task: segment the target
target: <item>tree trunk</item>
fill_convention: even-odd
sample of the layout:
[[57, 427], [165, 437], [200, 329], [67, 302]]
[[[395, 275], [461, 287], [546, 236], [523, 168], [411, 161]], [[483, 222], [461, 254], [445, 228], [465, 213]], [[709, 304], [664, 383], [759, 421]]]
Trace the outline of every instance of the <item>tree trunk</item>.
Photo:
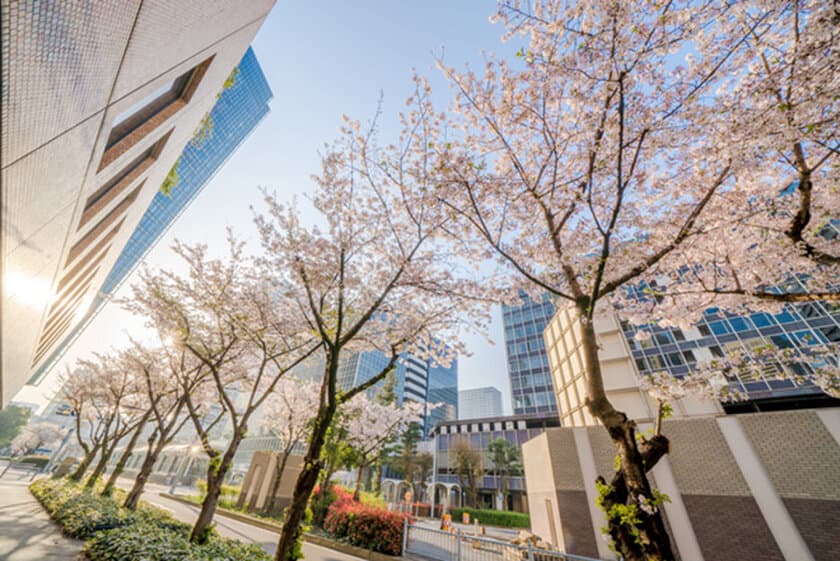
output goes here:
[[381, 492], [381, 482], [383, 469], [381, 460], [374, 465], [373, 472], [371, 483], [371, 492], [378, 496]]
[[81, 480], [88, 468], [99, 451], [99, 446], [94, 446], [85, 454], [77, 467], [71, 475], [69, 479], [74, 482], [77, 482]]
[[291, 453], [291, 448], [284, 451], [281, 460], [275, 465], [275, 477], [270, 491], [269, 498], [265, 511], [268, 514], [277, 514], [277, 496], [281, 483], [281, 479], [284, 472], [289, 457]]
[[[155, 464], [161, 451], [165, 445], [165, 440], [161, 438], [158, 441], [154, 432], [147, 440], [147, 448], [146, 455], [132, 487], [128, 493], [122, 507], [132, 510], [136, 510], [138, 504], [146, 483], [153, 470]], [[155, 444], [157, 439], [157, 446]]]
[[132, 436], [109, 477], [101, 494], [104, 496], [110, 496], [112, 493], [118, 478], [122, 473], [126, 464], [131, 456], [148, 418], [148, 412], [133, 433]]
[[190, 542], [202, 544], [207, 541], [225, 477], [233, 462], [233, 458], [246, 431], [244, 423], [234, 434], [228, 447], [218, 463], [214, 462], [212, 457], [209, 463], [207, 475], [207, 493], [202, 503], [200, 512], [190, 535]]
[[354, 491], [353, 498], [354, 501], [359, 502], [363, 476], [365, 464], [364, 460], [362, 460], [359, 466], [357, 480]]
[[109, 447], [106, 446], [102, 448], [102, 453], [98, 462], [95, 467], [93, 472], [87, 480], [85, 484], [85, 489], [92, 489], [103, 473], [108, 463], [117, 444], [117, 440]]
[[[607, 488], [604, 477], [599, 477], [597, 481], [601, 490], [601, 505], [607, 514], [607, 529], [615, 547], [625, 561], [671, 561], [675, 559], [661, 513], [660, 506], [656, 501], [646, 474], [669, 449], [668, 439], [660, 435], [643, 440], [640, 446], [636, 438], [636, 424], [622, 412], [616, 410], [606, 397], [598, 359], [598, 345], [592, 318], [588, 316], [588, 307], [578, 304], [582, 333], [582, 345], [587, 365], [587, 405], [591, 413], [602, 422], [615, 445], [619, 461], [619, 467], [613, 475], [611, 483]], [[627, 524], [626, 520], [629, 515], [636, 523]]]
[[307, 452], [304, 458], [302, 470], [297, 479], [291, 503], [287, 509], [275, 556], [275, 561], [296, 561], [301, 557], [300, 548], [300, 542], [304, 528], [304, 520], [308, 502], [322, 468], [321, 452], [325, 441], [328, 428], [336, 411], [336, 405], [326, 405], [323, 411], [319, 411], [319, 418], [316, 422]]

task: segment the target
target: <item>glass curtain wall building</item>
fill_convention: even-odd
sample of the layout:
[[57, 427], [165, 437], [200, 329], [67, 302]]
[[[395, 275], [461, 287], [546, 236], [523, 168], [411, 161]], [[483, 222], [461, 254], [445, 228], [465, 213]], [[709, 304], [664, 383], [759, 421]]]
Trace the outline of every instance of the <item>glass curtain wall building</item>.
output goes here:
[[524, 293], [519, 293], [522, 303], [518, 305], [502, 305], [502, 311], [508, 371], [511, 388], [512, 403], [514, 415], [531, 414], [544, 414], [549, 416], [557, 414], [557, 408], [543, 332], [555, 313], [555, 308], [551, 298], [547, 293], [539, 299], [533, 299]]
[[222, 91], [203, 126], [204, 130], [188, 143], [174, 168], [179, 179], [168, 195], [157, 192], [102, 285], [85, 317], [56, 348], [51, 357], [34, 374], [28, 383], [38, 384], [105, 304], [106, 298], [114, 293], [143, 258], [237, 149], [269, 111], [269, 103], [272, 93], [252, 48], [248, 48], [240, 62], [233, 83]]
[[[429, 434], [436, 424], [443, 421], [454, 420], [457, 416], [457, 406], [458, 394], [457, 385], [458, 367], [456, 359], [448, 366], [437, 365], [408, 354], [396, 364], [394, 389], [398, 404], [410, 400], [424, 405], [424, 417], [422, 421], [424, 437]], [[389, 358], [383, 353], [376, 351], [353, 353], [339, 365], [337, 377], [337, 387], [345, 391], [369, 380], [387, 366]], [[374, 396], [384, 384], [380, 382], [369, 389], [369, 395]]]
[[[697, 362], [744, 351], [749, 352], [761, 347], [773, 346], [781, 349], [840, 342], [840, 306], [827, 302], [816, 302], [788, 305], [778, 314], [759, 312], [748, 314], [733, 314], [714, 308], [705, 311], [703, 319], [687, 332], [676, 328], [664, 328], [654, 325], [634, 326], [622, 320], [621, 326], [639, 373], [643, 375], [664, 371], [679, 378], [687, 374]], [[725, 405], [728, 410], [738, 410], [743, 407], [765, 409], [798, 399], [828, 399], [819, 388], [807, 379], [810, 367], [804, 363], [785, 365], [768, 361], [759, 372], [749, 376], [735, 375], [730, 381], [736, 390], [746, 394], [750, 403]], [[636, 340], [636, 334], [640, 329], [651, 333], [650, 339]]]

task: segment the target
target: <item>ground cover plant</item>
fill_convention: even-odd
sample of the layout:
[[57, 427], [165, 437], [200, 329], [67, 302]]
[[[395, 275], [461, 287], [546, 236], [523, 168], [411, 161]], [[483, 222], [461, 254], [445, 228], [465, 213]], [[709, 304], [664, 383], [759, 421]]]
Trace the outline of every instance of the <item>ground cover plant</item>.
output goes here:
[[264, 561], [271, 558], [258, 546], [221, 537], [211, 531], [206, 542], [200, 545], [189, 542], [191, 525], [176, 520], [165, 511], [150, 505], [141, 503], [135, 511], [121, 507], [115, 498], [101, 495], [64, 479], [39, 479], [30, 485], [31, 491], [68, 536], [86, 540], [84, 552], [90, 561], [181, 561]]

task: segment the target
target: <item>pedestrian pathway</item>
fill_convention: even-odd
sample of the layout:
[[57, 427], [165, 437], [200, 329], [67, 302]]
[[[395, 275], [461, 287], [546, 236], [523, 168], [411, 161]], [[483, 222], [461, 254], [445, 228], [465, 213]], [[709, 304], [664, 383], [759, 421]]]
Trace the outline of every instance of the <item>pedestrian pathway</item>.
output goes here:
[[72, 561], [77, 558], [83, 546], [83, 542], [63, 536], [59, 527], [51, 520], [46, 512], [28, 490], [30, 472], [19, 472], [12, 467], [0, 481], [0, 561]]

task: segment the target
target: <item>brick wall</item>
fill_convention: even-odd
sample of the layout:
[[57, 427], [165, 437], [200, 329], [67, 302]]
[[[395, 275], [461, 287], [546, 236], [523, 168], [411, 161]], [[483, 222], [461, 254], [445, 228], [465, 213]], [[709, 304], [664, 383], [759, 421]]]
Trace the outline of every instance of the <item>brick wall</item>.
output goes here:
[[835, 561], [840, 560], [840, 507], [840, 501], [793, 498], [785, 498], [783, 501], [794, 522], [816, 561]]
[[753, 498], [717, 495], [690, 495], [683, 494], [682, 499], [685, 504], [704, 557], [708, 561], [785, 561]]
[[588, 500], [584, 491], [560, 490], [557, 494], [562, 530], [567, 553], [597, 558], [598, 552], [595, 540], [596, 532], [600, 537], [600, 529], [594, 529], [591, 521]]

